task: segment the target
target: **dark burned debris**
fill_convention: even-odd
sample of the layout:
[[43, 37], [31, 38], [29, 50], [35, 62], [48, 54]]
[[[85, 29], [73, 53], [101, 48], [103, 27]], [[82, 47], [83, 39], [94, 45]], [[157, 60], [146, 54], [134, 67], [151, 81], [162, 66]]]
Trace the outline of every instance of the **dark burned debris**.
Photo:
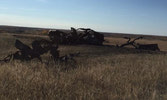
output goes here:
[[27, 45], [26, 45], [20, 41], [16, 39], [15, 46], [19, 51], [16, 52], [10, 55], [9, 55], [2, 60], [0, 61], [9, 62], [11, 60], [18, 60], [25, 61], [29, 61], [35, 58], [36, 58], [40, 61], [42, 62], [41, 55], [42, 55], [49, 52], [49, 53], [51, 57], [55, 62], [58, 61], [62, 61], [67, 62], [69, 60], [73, 60], [74, 62], [74, 57], [79, 55], [79, 53], [69, 54], [70, 55], [60, 56], [59, 54], [58, 45], [54, 44], [53, 43], [52, 41], [44, 40], [37, 40], [33, 41], [31, 45], [32, 45], [32, 48], [31, 48]]
[[127, 45], [131, 45], [132, 46], [136, 48], [134, 49], [145, 50], [156, 51], [160, 51], [159, 46], [158, 48], [158, 44], [140, 44], [135, 42], [136, 40], [143, 39], [143, 37], [139, 37], [132, 40], [130, 37], [125, 37], [123, 38], [128, 39], [127, 43], [123, 44], [120, 46], [117, 47], [122, 47], [120, 48], [127, 46]]
[[[15, 60], [15, 59], [23, 61], [29, 61], [35, 58], [39, 59], [42, 63], [41, 55], [42, 55], [49, 52], [51, 56], [51, 58], [55, 61], [62, 61], [66, 62], [69, 60], [75, 61], [74, 58], [74, 57], [79, 55], [80, 53], [78, 52], [73, 54], [69, 54], [64, 56], [60, 56], [59, 54], [58, 45], [61, 44], [69, 44], [67, 45], [74, 44], [85, 44], [98, 45], [102, 45], [104, 40], [104, 36], [101, 34], [90, 29], [78, 28], [80, 29], [71, 28], [71, 32], [70, 33], [66, 33], [58, 30], [54, 31], [50, 31], [48, 34], [50, 40], [43, 40], [45, 39], [40, 40], [36, 40], [31, 43], [32, 47], [32, 48], [27, 45], [23, 43], [19, 40], [16, 40], [15, 45], [15, 46], [18, 50], [18, 51], [10, 55], [9, 55], [2, 60], [0, 60], [1, 61], [5, 62], [9, 62], [11, 60]], [[77, 30], [82, 30], [83, 32], [84, 33], [79, 33], [79, 31]]]
[[71, 28], [71, 32], [70, 33], [66, 33], [58, 30], [52, 31], [49, 32], [50, 41], [51, 40], [55, 42], [56, 43], [69, 45], [67, 44], [82, 44], [97, 45], [103, 45], [104, 39], [104, 35], [94, 31], [95, 30], [90, 29], [80, 28], [79, 29]]
[[[80, 53], [78, 52], [73, 54], [63, 55], [65, 56], [60, 56], [58, 48], [59, 46], [59, 44], [68, 45], [84, 44], [95, 45], [103, 45], [104, 39], [104, 35], [94, 31], [94, 30], [87, 28], [89, 29], [83, 28], [76, 29], [72, 27], [70, 33], [66, 33], [62, 31], [58, 30], [53, 31], [49, 31], [48, 36], [49, 36], [49, 40], [41, 39], [43, 40], [34, 40], [31, 44], [32, 47], [30, 47], [19, 40], [16, 40], [15, 45], [15, 46], [18, 50], [18, 51], [10, 55], [9, 55], [2, 60], [0, 60], [1, 61], [5, 62], [9, 62], [11, 60], [15, 60], [15, 59], [23, 61], [29, 61], [35, 58], [42, 62], [42, 60], [41, 55], [42, 55], [49, 52], [49, 53], [51, 57], [55, 62], [57, 61], [66, 62], [70, 60], [75, 61], [74, 57], [78, 56]], [[129, 39], [128, 40], [126, 43], [119, 46], [117, 45], [118, 47], [122, 48], [128, 45], [131, 45], [137, 49], [141, 50], [160, 51], [158, 44], [142, 44], [136, 43], [136, 40], [142, 39], [144, 37], [140, 37], [133, 39], [132, 39], [129, 37], [124, 37], [125, 39]]]
[[[51, 57], [52, 55], [55, 59], [59, 57], [59, 51], [57, 50], [58, 48], [58, 46], [55, 46], [50, 42], [46, 40], [37, 40], [33, 41], [31, 45], [32, 45], [32, 48], [31, 48], [27, 45], [26, 45], [19, 40], [16, 40], [15, 45], [15, 47], [20, 51], [18, 51], [13, 54], [9, 55], [3, 60], [0, 60], [6, 62], [7, 62], [11, 60], [11, 59], [14, 60], [28, 61], [33, 59], [36, 58], [40, 60], [42, 63], [41, 55], [42, 55], [50, 51]], [[53, 53], [53, 48], [55, 50], [54, 52], [56, 53]], [[58, 55], [55, 55], [56, 54]]]

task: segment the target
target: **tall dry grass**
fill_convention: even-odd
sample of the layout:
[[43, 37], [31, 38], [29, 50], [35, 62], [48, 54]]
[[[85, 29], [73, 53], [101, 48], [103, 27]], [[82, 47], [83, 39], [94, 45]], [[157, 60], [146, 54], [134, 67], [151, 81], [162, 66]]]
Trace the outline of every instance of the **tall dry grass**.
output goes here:
[[[0, 63], [0, 99], [5, 100], [16, 100], [14, 99], [23, 100], [57, 100], [55, 99], [62, 100], [66, 99], [69, 100], [77, 99], [86, 100], [136, 100], [167, 100], [167, 61], [166, 63], [167, 56], [166, 54], [141, 52], [131, 49], [120, 49], [113, 47], [92, 46], [82, 45], [77, 46], [60, 46], [59, 50], [61, 50], [61, 55], [67, 54], [71, 52], [75, 52], [80, 51], [81, 55], [78, 57], [76, 57], [77, 63], [72, 63], [67, 64], [59, 63], [55, 63], [49, 58], [49, 54], [43, 55], [42, 57], [44, 61], [50, 61], [48, 65], [41, 63], [35, 59], [28, 62], [12, 61], [9, 63]], [[15, 51], [13, 44], [15, 38], [8, 36], [0, 36], [0, 42], [0, 49], [1, 53], [3, 53], [1, 57], [4, 57], [7, 53]], [[24, 39], [23, 41], [28, 44], [32, 41]], [[10, 51], [9, 48], [13, 48]]]

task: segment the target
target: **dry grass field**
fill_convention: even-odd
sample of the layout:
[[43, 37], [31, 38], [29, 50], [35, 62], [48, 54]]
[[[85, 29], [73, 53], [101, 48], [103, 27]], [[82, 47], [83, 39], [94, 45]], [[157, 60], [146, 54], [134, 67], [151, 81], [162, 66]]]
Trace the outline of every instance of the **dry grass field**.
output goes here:
[[[42, 56], [43, 61], [48, 62], [49, 60], [49, 64], [41, 63], [36, 59], [27, 62], [15, 61], [11, 61], [8, 63], [0, 63], [0, 100], [167, 100], [167, 55], [163, 52], [154, 52], [142, 51], [136, 50], [132, 48], [117, 48], [114, 46], [98, 46], [80, 45], [75, 46], [60, 46], [59, 50], [61, 55], [70, 53], [81, 52], [80, 56], [75, 58], [78, 63], [69, 62], [68, 64], [60, 63], [54, 63], [50, 58], [48, 53]], [[15, 37], [9, 34], [0, 34], [0, 59], [4, 58], [7, 55], [12, 53], [16, 51], [14, 44], [16, 38], [29, 45], [34, 38], [27, 38]], [[141, 43], [158, 43], [162, 51], [167, 51], [167, 41], [157, 40], [146, 40], [145, 39], [138, 41]], [[105, 37], [108, 42], [104, 43], [108, 45], [113, 45], [120, 44], [125, 42], [125, 40], [121, 38], [117, 38]]]

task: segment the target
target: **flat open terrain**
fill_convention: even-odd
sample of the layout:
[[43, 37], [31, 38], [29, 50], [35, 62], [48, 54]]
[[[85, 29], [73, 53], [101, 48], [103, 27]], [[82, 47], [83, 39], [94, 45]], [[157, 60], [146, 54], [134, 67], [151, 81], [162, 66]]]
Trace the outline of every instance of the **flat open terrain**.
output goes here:
[[[103, 44], [111, 46], [76, 45], [72, 46], [65, 46], [61, 45], [59, 48], [61, 56], [70, 53], [81, 52], [80, 56], [76, 57], [76, 63], [70, 61], [68, 64], [62, 63], [54, 63], [51, 58], [49, 54], [44, 54], [42, 58], [44, 62], [48, 62], [48, 64], [42, 63], [35, 59], [31, 61], [26, 62], [16, 61], [11, 61], [8, 63], [0, 63], [0, 100], [11, 100], [15, 99], [22, 100], [28, 99], [33, 100], [56, 100], [54, 99], [63, 100], [65, 99], [70, 100], [80, 99], [85, 100], [107, 100], [105, 99], [114, 100], [167, 100], [167, 42], [165, 37], [162, 39], [148, 39], [148, 38], [136, 41], [137, 42], [146, 44], [153, 43], [158, 43], [159, 46], [162, 52], [157, 52], [141, 51], [131, 48], [133, 47], [121, 48], [114, 47], [117, 43], [119, 45], [127, 41], [121, 37], [111, 37], [107, 36], [109, 37], [105, 37], [106, 42]], [[18, 39], [25, 43], [29, 45], [35, 39], [44, 38], [48, 38], [45, 36], [39, 36], [37, 35], [32, 37], [24, 35], [22, 36], [13, 35], [13, 34], [2, 33], [0, 36], [0, 60], [9, 54], [13, 53], [18, 50], [14, 46], [15, 39]]]

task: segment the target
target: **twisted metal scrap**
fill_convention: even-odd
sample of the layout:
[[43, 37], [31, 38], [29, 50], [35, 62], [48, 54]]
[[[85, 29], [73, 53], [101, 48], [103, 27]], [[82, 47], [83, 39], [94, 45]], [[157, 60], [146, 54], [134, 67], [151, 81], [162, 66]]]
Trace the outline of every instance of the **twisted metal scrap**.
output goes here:
[[20, 41], [18, 40], [16, 40], [15, 45], [16, 48], [20, 50], [16, 52], [12, 54], [11, 54], [4, 58], [5, 59], [0, 60], [0, 62], [6, 62], [6, 63], [12, 60], [30, 61], [31, 60], [35, 58], [36, 58], [41, 62], [42, 62], [41, 55], [45, 54], [45, 53], [49, 52], [51, 56], [55, 62], [58, 61], [67, 62], [69, 60], [75, 61], [74, 58], [74, 57], [79, 55], [81, 53], [75, 53], [63, 56], [60, 57], [59, 54], [58, 45], [53, 44], [53, 42], [45, 40], [36, 40], [32, 42], [32, 48], [31, 48], [27, 45], [26, 45]]
[[[40, 41], [36, 40], [32, 42], [32, 48], [31, 48], [27, 45], [26, 45], [19, 40], [16, 40], [15, 45], [15, 47], [20, 51], [18, 51], [14, 53], [9, 55], [2, 60], [0, 60], [2, 63], [2, 61], [5, 62], [9, 62], [11, 60], [16, 60], [27, 61], [31, 60], [35, 58], [38, 58], [42, 63], [41, 55], [48, 52], [49, 51], [51, 47], [50, 45], [43, 47], [42, 47], [41, 43], [44, 41]], [[46, 40], [45, 42], [47, 42]]]
[[[23, 43], [19, 40], [16, 40], [15, 45], [15, 46], [18, 50], [18, 51], [14, 53], [9, 55], [2, 60], [0, 60], [0, 62], [10, 62], [8, 61], [17, 59], [23, 61], [29, 61], [35, 58], [42, 62], [41, 55], [46, 54], [44, 53], [50, 52], [50, 54], [54, 61], [61, 61], [68, 62], [66, 61], [71, 60], [75, 61], [74, 58], [74, 57], [79, 55], [80, 53], [69, 54], [64, 56], [61, 56], [60, 58], [58, 47], [59, 44], [87, 44], [98, 45], [102, 45], [102, 44], [104, 40], [104, 35], [101, 34], [90, 29], [80, 28], [76, 30], [75, 28], [71, 28], [71, 32], [69, 34], [58, 30], [54, 31], [50, 31], [48, 35], [50, 40], [36, 40], [32, 42], [32, 48], [27, 45]], [[83, 34], [79, 33], [78, 34], [78, 30], [81, 30], [85, 32]]]
[[128, 39], [127, 43], [123, 44], [120, 46], [118, 47], [122, 47], [120, 48], [127, 46], [127, 45], [131, 45], [135, 47], [136, 49], [137, 47], [135, 41], [143, 38], [144, 37], [139, 37], [132, 40], [130, 37], [125, 37], [123, 38]]
[[127, 45], [131, 45], [135, 47], [135, 49], [142, 50], [156, 51], [160, 51], [159, 46], [158, 48], [158, 44], [140, 44], [135, 42], [135, 41], [143, 38], [144, 37], [139, 37], [132, 40], [131, 39], [130, 37], [125, 37], [123, 38], [128, 39], [127, 43], [123, 44], [120, 46], [117, 47], [122, 47], [120, 48], [127, 46]]
[[[76, 28], [71, 28], [71, 32], [70, 33], [66, 33], [58, 30], [52, 31], [49, 32], [49, 36], [50, 40], [51, 40], [56, 43], [61, 44], [84, 44], [99, 45], [103, 45], [104, 39], [104, 35], [94, 31], [94, 30], [87, 28], [89, 29], [84, 28], [74, 29]], [[80, 33], [80, 31], [83, 31], [83, 33]]]

